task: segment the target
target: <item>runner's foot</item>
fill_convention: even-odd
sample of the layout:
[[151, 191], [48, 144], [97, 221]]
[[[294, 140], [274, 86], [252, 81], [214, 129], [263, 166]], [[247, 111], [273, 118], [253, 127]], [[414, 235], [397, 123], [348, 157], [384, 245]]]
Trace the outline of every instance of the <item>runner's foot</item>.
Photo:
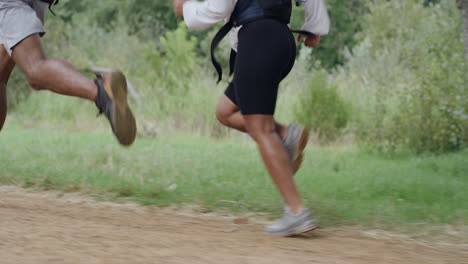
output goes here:
[[296, 236], [316, 229], [318, 226], [312, 217], [311, 211], [305, 208], [300, 214], [296, 215], [291, 214], [285, 210], [282, 218], [276, 223], [272, 225], [267, 226], [265, 229], [266, 232], [272, 235], [283, 236]]
[[98, 73], [95, 82], [98, 88], [98, 94], [95, 101], [96, 105], [100, 112], [106, 116], [110, 123], [113, 131], [120, 144], [127, 146], [131, 145], [134, 141], [136, 136], [136, 122], [131, 110], [128, 105], [127, 100], [127, 84], [125, 76], [120, 71], [113, 71], [115, 72], [108, 73], [102, 76]]

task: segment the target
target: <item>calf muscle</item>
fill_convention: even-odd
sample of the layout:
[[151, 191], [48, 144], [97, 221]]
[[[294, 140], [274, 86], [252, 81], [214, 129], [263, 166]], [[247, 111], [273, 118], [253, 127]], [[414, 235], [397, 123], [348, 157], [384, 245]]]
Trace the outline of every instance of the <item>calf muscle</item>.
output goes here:
[[19, 43], [13, 50], [13, 59], [25, 74], [32, 88], [38, 90], [47, 90], [64, 95], [79, 97], [93, 101], [96, 99], [97, 91], [94, 81], [78, 72], [72, 64], [62, 59], [47, 59], [41, 45], [40, 37], [36, 34], [28, 37]]

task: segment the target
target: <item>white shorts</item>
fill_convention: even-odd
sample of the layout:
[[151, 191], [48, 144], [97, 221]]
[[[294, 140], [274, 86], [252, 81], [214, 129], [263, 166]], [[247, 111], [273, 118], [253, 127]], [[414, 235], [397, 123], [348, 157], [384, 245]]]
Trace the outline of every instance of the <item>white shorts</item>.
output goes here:
[[0, 44], [4, 46], [10, 56], [11, 56], [13, 48], [20, 42], [29, 36], [35, 34], [40, 34], [41, 36], [45, 33], [43, 25], [39, 17], [43, 18], [48, 7], [47, 3], [37, 0], [0, 0]]

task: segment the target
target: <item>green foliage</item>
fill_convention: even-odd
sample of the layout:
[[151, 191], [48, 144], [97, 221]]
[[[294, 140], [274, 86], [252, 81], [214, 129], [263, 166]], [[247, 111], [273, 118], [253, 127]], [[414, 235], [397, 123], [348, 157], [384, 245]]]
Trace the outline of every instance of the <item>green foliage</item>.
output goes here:
[[429, 6], [427, 5], [436, 4], [440, 3], [440, 0], [424, 0], [424, 5]]
[[[114, 26], [116, 21], [123, 17], [127, 24], [128, 34], [134, 35], [135, 34], [144, 41], [157, 40], [167, 31], [171, 31], [177, 29], [179, 21], [173, 14], [172, 5], [172, 1], [152, 1], [130, 0], [106, 1], [84, 0], [79, 1], [63, 0], [55, 9], [58, 16], [66, 21], [70, 21], [73, 16], [78, 13], [86, 14], [88, 20], [93, 21], [98, 25], [108, 31], [114, 30]], [[320, 60], [325, 68], [330, 69], [345, 62], [345, 58], [343, 52], [345, 48], [353, 48], [356, 43], [354, 36], [356, 32], [360, 30], [362, 20], [362, 16], [366, 11], [365, 4], [370, 0], [358, 0], [348, 1], [328, 0], [327, 4], [332, 22], [331, 35], [323, 38], [322, 41], [323, 45], [317, 48], [317, 52], [312, 55], [311, 60]], [[303, 24], [304, 12], [303, 8], [294, 6], [291, 24], [291, 28], [297, 29], [301, 28]], [[191, 31], [189, 35], [194, 36], [200, 41], [206, 39], [210, 31]], [[197, 53], [203, 55], [206, 51], [203, 45], [199, 45], [196, 50]]]
[[[199, 63], [203, 60], [195, 53], [198, 43], [181, 22], [174, 31], [168, 31], [155, 41], [145, 41], [138, 32], [132, 34], [132, 25], [128, 24], [124, 15], [117, 12], [110, 25], [99, 25], [91, 11], [71, 13], [61, 6], [56, 10], [57, 16], [49, 16], [46, 20], [47, 35], [42, 39], [47, 57], [58, 57], [70, 61], [80, 70], [93, 66], [118, 69], [125, 73], [142, 100], [131, 102], [143, 134], [154, 135], [154, 131], [145, 132], [145, 125], [149, 123], [159, 131], [165, 126], [164, 130], [181, 129], [181, 128], [197, 130], [205, 134], [220, 134], [213, 113], [216, 100], [222, 90], [213, 93], [214, 82], [211, 78], [212, 74], [205, 77], [204, 73], [208, 63]], [[75, 100], [47, 92], [32, 93], [21, 71], [15, 71], [8, 85], [9, 110], [37, 121], [61, 125], [71, 125], [82, 124], [82, 128], [95, 126], [95, 109], [92, 105], [82, 100]], [[71, 2], [64, 0], [65, 6]]]
[[147, 65], [140, 68], [140, 76], [147, 81], [147, 85], [152, 85], [157, 82], [160, 85], [164, 85], [168, 92], [175, 95], [179, 95], [184, 94], [195, 68], [196, 58], [195, 50], [196, 42], [194, 38], [188, 38], [186, 27], [181, 23], [176, 31], [168, 31], [160, 40], [160, 48], [158, 49], [152, 44], [147, 44], [143, 52], [143, 56]]
[[7, 87], [7, 107], [9, 112], [17, 110], [17, 106], [28, 98], [32, 91], [29, 85], [22, 72], [16, 67], [13, 71], [9, 79]]
[[[281, 120], [297, 119], [314, 127], [325, 141], [334, 139], [344, 127], [353, 128], [361, 142], [384, 151], [408, 148], [417, 152], [442, 152], [461, 149], [467, 145], [467, 92], [463, 70], [463, 51], [460, 16], [452, 1], [434, 1], [412, 0], [405, 1], [363, 0], [343, 1], [329, 0], [328, 5], [332, 21], [331, 36], [323, 38], [322, 45], [309, 53], [310, 49], [300, 48], [297, 64], [289, 77], [282, 83], [276, 117]], [[214, 105], [223, 87], [215, 87], [214, 71], [209, 58], [209, 44], [219, 26], [196, 34], [172, 16], [171, 2], [152, 1], [81, 1], [63, 0], [55, 9], [57, 16], [48, 16], [45, 23], [48, 32], [43, 40], [47, 55], [71, 61], [78, 69], [94, 66], [122, 69], [143, 100], [137, 106], [131, 101], [140, 122], [167, 123], [173, 128], [186, 128], [218, 135], [223, 133], [213, 116]], [[31, 94], [31, 90], [18, 70], [13, 73], [8, 86], [9, 110], [29, 116], [34, 116], [34, 120], [77, 120], [77, 116], [86, 116], [95, 110], [87, 102], [65, 100], [61, 97], [44, 92]], [[227, 72], [230, 46], [226, 38], [219, 48], [217, 56]], [[294, 7], [291, 28], [302, 27], [304, 9]], [[310, 79], [310, 69], [327, 70], [346, 62], [327, 78], [333, 80], [329, 84], [321, 72]], [[304, 85], [310, 89], [303, 90]]]
[[196, 53], [195, 55], [196, 39], [187, 37], [187, 29], [184, 23], [182, 21], [176, 31], [168, 32], [160, 39], [162, 49], [166, 64], [163, 68], [167, 77], [169, 87], [170, 86], [175, 86], [181, 82], [185, 89], [186, 88], [192, 76], [192, 74], [196, 68]]
[[338, 94], [336, 86], [328, 84], [325, 73], [318, 72], [308, 80], [306, 88], [300, 96], [299, 103], [296, 109], [295, 116], [299, 122], [308, 126], [319, 133], [319, 138], [326, 141], [334, 140], [342, 129], [346, 127], [349, 117], [349, 110], [348, 106]]
[[323, 68], [332, 69], [339, 65], [343, 65], [346, 61], [345, 52], [346, 49], [353, 49], [358, 42], [355, 38], [355, 34], [361, 30], [363, 19], [363, 15], [367, 13], [366, 5], [370, 0], [353, 0], [349, 1], [335, 0], [327, 0], [326, 2], [329, 12], [331, 22], [331, 26], [329, 35], [321, 37], [321, 45], [315, 48], [315, 52], [311, 54], [311, 64], [313, 64], [315, 60], [319, 60]]
[[[358, 135], [361, 141], [383, 151], [392, 151], [399, 148], [408, 148], [417, 152], [444, 152], [458, 150], [466, 146], [467, 138], [468, 105], [467, 88], [464, 80], [463, 57], [463, 45], [460, 15], [453, 1], [446, 1], [438, 5], [424, 6], [421, 0], [395, 1], [377, 0], [370, 5], [370, 13], [366, 18], [365, 26], [359, 37], [361, 41], [349, 58], [349, 62], [338, 76], [337, 80], [340, 85], [342, 94], [351, 100], [358, 111], [355, 115]], [[397, 20], [394, 14], [398, 14]]]
[[86, 14], [87, 19], [98, 25], [107, 31], [113, 31], [115, 28], [115, 23], [123, 18], [126, 24], [127, 34], [137, 35], [144, 40], [151, 40], [157, 38], [162, 35], [165, 31], [175, 29], [178, 23], [172, 11], [172, 2], [168, 1], [151, 1], [129, 0], [106, 1], [84, 0], [77, 1], [69, 0], [61, 0], [59, 5], [54, 8], [54, 12], [57, 13], [58, 17], [66, 22], [70, 22], [76, 14]]
[[171, 117], [171, 115], [176, 114], [178, 118], [185, 113], [188, 104], [195, 99], [188, 96], [194, 88], [194, 80], [200, 81], [199, 75], [197, 64], [198, 59], [195, 52], [197, 42], [194, 37], [189, 37], [186, 27], [181, 23], [175, 31], [168, 31], [160, 38], [160, 47], [158, 48], [151, 43], [146, 45], [142, 54], [144, 58], [144, 64], [138, 69], [137, 76], [144, 81], [144, 88], [143, 92], [147, 98], [151, 98], [151, 102], [145, 105], [145, 111], [158, 118], [162, 119]]

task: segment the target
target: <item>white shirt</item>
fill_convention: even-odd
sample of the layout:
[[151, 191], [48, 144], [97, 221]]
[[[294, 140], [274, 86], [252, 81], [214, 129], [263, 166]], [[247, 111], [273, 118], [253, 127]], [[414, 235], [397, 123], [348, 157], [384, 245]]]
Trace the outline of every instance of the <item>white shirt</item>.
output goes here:
[[[221, 21], [228, 21], [231, 15], [234, 10], [238, 0], [206, 0], [202, 2], [194, 1], [188, 1], [183, 5], [184, 20], [188, 27], [194, 29], [205, 29]], [[304, 3], [305, 13], [305, 23], [301, 29], [318, 35], [324, 35], [328, 34], [330, 26], [330, 22], [327, 10], [325, 5], [324, 0], [308, 0]], [[237, 49], [237, 34], [239, 30], [239, 27], [233, 29], [231, 33], [231, 44], [234, 49]]]

